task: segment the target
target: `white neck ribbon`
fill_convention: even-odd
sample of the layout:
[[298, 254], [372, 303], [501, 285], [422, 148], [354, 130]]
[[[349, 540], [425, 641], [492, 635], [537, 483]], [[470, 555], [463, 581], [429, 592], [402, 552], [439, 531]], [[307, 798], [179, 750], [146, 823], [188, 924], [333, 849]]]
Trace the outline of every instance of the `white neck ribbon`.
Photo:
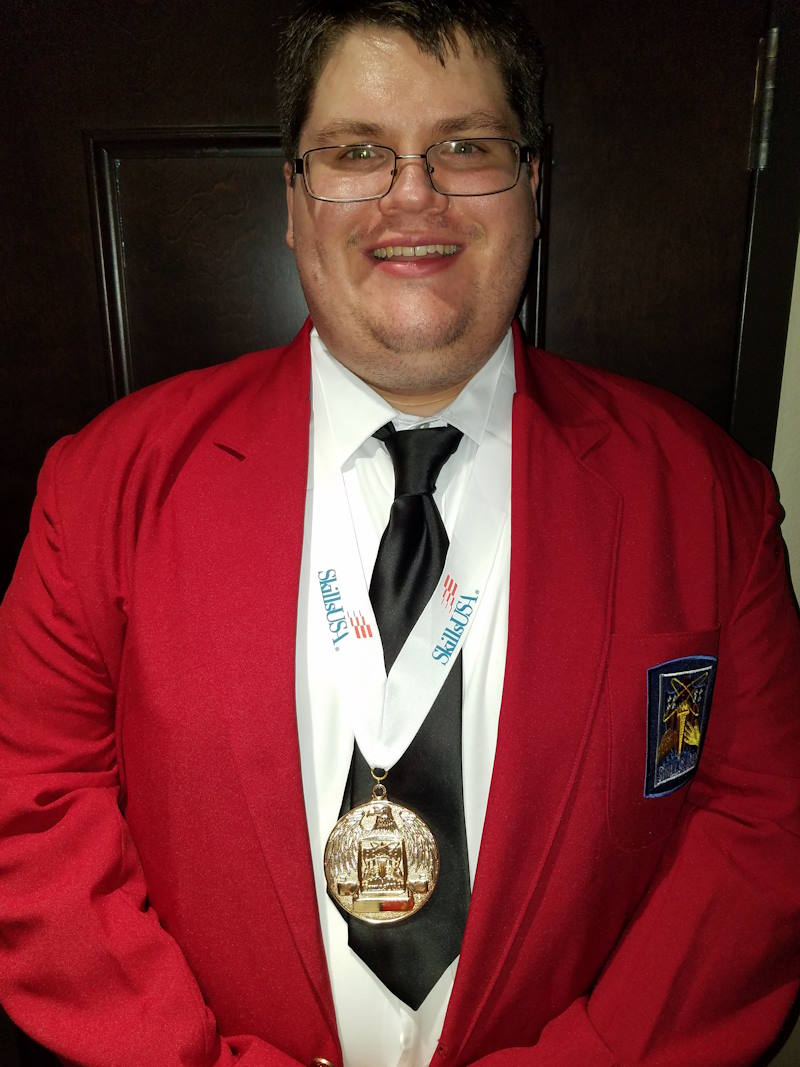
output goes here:
[[[429, 601], [392, 666], [387, 678], [379, 632], [369, 598], [368, 581], [360, 556], [343, 475], [335, 460], [335, 438], [321, 380], [315, 369], [313, 377], [314, 400], [313, 493], [315, 511], [326, 520], [312, 522], [308, 611], [310, 648], [334, 688], [336, 707], [350, 722], [358, 746], [370, 767], [389, 769], [400, 759], [424, 721], [460, 651], [468, 640], [505, 527], [510, 518], [510, 500], [502, 488], [510, 479], [498, 476], [510, 463], [510, 448], [492, 433], [486, 431], [473, 463], [440, 580]], [[491, 405], [499, 403], [496, 384]]]

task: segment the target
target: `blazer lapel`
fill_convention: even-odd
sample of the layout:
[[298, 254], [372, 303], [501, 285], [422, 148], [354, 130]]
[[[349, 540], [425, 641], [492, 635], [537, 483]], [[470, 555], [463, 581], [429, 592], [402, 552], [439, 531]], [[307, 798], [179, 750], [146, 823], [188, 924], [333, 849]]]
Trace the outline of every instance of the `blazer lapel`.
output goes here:
[[514, 403], [512, 459], [512, 533], [509, 626], [506, 674], [492, 782], [473, 893], [457, 976], [441, 1042], [451, 1055], [464, 1048], [500, 974], [522, 922], [530, 921], [529, 907], [578, 774], [604, 674], [610, 625], [621, 508], [618, 493], [581, 461], [607, 435], [609, 427], [584, 411], [578, 423], [558, 425], [539, 394], [517, 333], [517, 393]]
[[266, 356], [262, 376], [252, 383], [217, 421], [206, 443], [208, 470], [204, 488], [216, 525], [209, 534], [218, 566], [209, 586], [210, 611], [218, 622], [219, 636], [214, 668], [227, 690], [223, 713], [250, 819], [310, 986], [334, 1041], [339, 1041], [318, 914], [302, 785], [295, 707], [295, 639], [308, 461], [310, 398], [309, 324], [280, 357]]

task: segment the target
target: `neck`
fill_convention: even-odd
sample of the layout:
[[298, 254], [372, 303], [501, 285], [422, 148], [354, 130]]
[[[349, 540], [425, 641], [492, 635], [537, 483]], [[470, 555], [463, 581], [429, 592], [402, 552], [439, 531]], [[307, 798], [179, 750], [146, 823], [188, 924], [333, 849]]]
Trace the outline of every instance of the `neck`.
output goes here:
[[417, 394], [413, 393], [391, 391], [370, 383], [373, 389], [397, 410], [411, 415], [428, 416], [436, 414], [449, 405], [459, 394], [469, 379], [465, 380], [437, 391]]

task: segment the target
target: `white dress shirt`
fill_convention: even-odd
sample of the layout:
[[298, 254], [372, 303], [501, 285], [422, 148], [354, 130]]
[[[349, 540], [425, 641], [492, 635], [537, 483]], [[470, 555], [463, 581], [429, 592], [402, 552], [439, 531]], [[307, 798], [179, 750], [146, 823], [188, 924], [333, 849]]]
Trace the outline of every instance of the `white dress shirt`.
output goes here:
[[[324, 674], [314, 662], [309, 634], [309, 550], [311, 525], [330, 521], [315, 498], [311, 475], [307, 494], [296, 647], [296, 701], [303, 784], [320, 918], [345, 1067], [427, 1067], [437, 1045], [455, 976], [457, 960], [451, 964], [416, 1012], [397, 999], [347, 945], [347, 923], [327, 895], [323, 859], [326, 838], [337, 821], [352, 756], [354, 738], [351, 726], [337, 710]], [[314, 414], [323, 397], [332, 416], [337, 465], [341, 468], [367, 587], [394, 496], [394, 473], [386, 447], [371, 434], [390, 420], [398, 431], [420, 425], [454, 425], [465, 434], [455, 454], [444, 464], [434, 496], [448, 534], [452, 535], [473, 461], [488, 433], [511, 449], [511, 410], [514, 391], [513, 342], [509, 331], [496, 352], [449, 406], [436, 417], [421, 418], [398, 412], [330, 355], [315, 330], [311, 336], [312, 384], [311, 457], [315, 449]], [[474, 878], [493, 766], [506, 656], [509, 585], [510, 526], [507, 522], [463, 656], [462, 751], [465, 819], [471, 882]], [[510, 462], [503, 473], [510, 499]]]

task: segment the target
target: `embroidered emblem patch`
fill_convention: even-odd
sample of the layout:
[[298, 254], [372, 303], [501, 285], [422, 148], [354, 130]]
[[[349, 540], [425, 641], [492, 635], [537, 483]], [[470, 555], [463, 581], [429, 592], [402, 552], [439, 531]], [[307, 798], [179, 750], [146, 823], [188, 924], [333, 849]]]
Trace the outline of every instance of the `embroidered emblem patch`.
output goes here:
[[647, 758], [644, 797], [659, 797], [670, 793], [684, 785], [691, 779], [697, 767], [707, 724], [713, 689], [717, 660], [711, 656], [690, 656], [660, 664], [648, 670], [647, 735]]

